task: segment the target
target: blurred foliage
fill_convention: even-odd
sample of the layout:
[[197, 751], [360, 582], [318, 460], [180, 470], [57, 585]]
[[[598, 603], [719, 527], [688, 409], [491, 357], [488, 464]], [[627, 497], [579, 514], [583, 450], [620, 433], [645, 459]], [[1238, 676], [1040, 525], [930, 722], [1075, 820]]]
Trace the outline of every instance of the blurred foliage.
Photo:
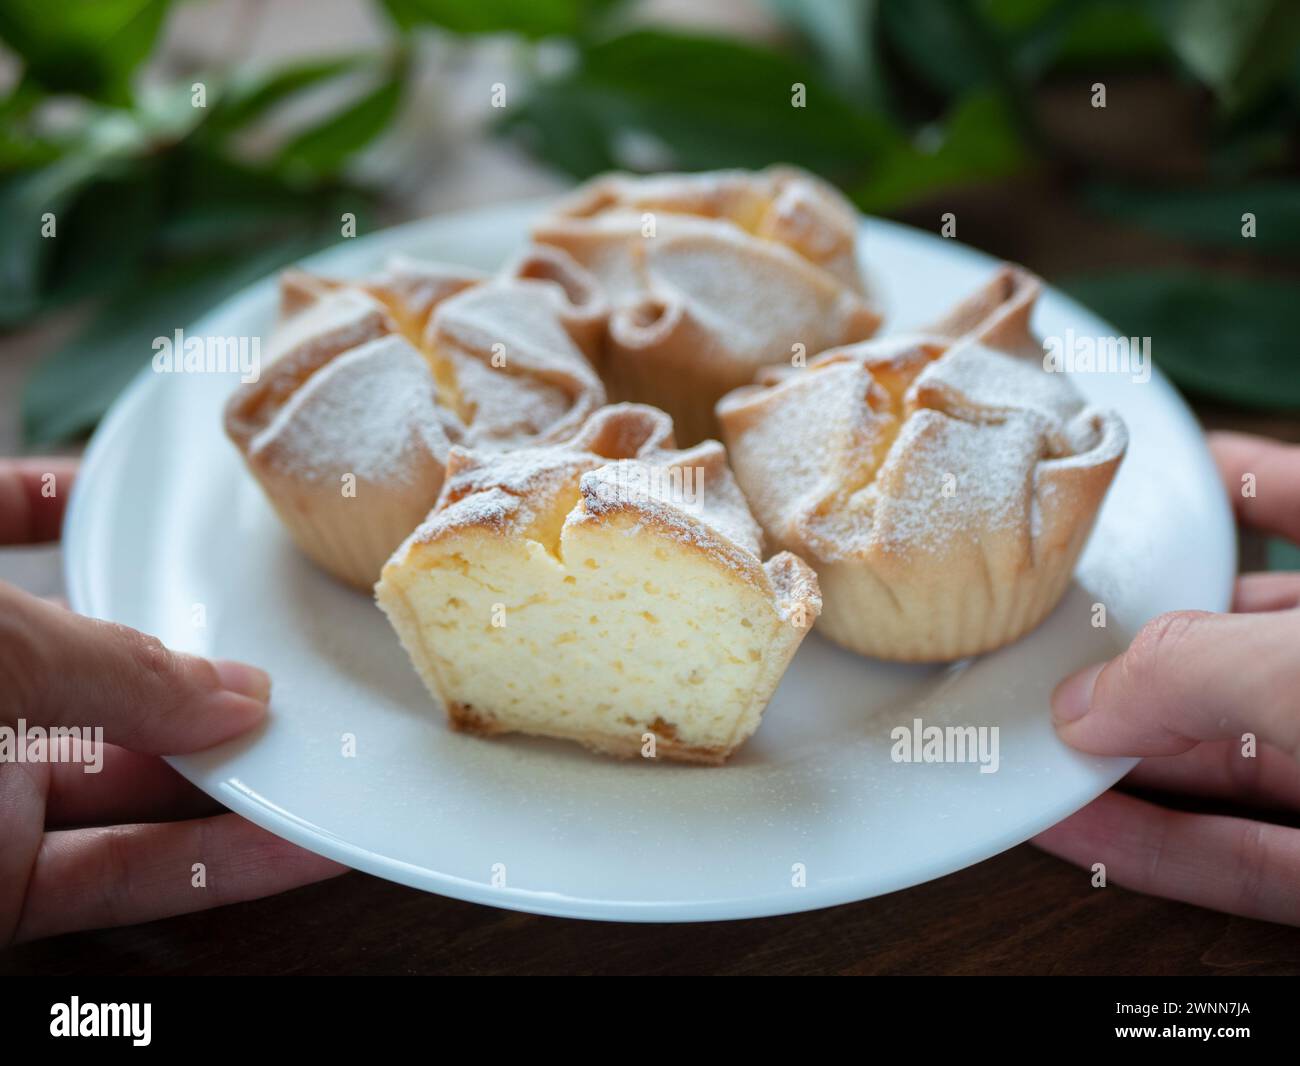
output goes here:
[[1280, 254], [1300, 251], [1300, 185], [1291, 180], [1259, 180], [1231, 185], [1209, 185], [1186, 188], [1135, 188], [1097, 181], [1085, 192], [1087, 204], [1102, 214], [1195, 245], [1222, 248], [1242, 246], [1243, 208], [1268, 222], [1256, 228], [1255, 247]]
[[[85, 430], [147, 356], [157, 322], [189, 318], [247, 281], [339, 236], [340, 214], [380, 208], [378, 193], [355, 185], [353, 162], [405, 109], [420, 38], [436, 33], [451, 41], [505, 33], [517, 38], [522, 78], [495, 128], [552, 166], [579, 179], [607, 169], [696, 169], [792, 162], [824, 174], [868, 211], [890, 212], [957, 186], [1053, 168], [1078, 187], [1088, 211], [1199, 249], [1293, 256], [1300, 234], [1300, 186], [1294, 167], [1300, 95], [1300, 2], [1279, 0], [760, 0], [787, 28], [779, 44], [762, 44], [632, 22], [619, 0], [375, 0], [393, 30], [393, 45], [382, 52], [322, 57], [272, 70], [188, 70], [171, 74], [172, 88], [141, 89], [140, 66], [152, 53], [171, 4], [165, 0], [6, 0], [0, 8], [0, 38], [21, 62], [21, 76], [0, 106], [0, 330], [27, 324], [54, 310], [88, 304], [86, 329], [38, 370], [24, 397], [30, 440], [44, 443]], [[1300, 405], [1287, 327], [1291, 306], [1285, 283], [1185, 269], [1074, 279], [1069, 286], [1127, 333], [1157, 337], [1156, 358], [1182, 385], [1248, 404]], [[1078, 155], [1042, 126], [1035, 94], [1054, 79], [1117, 73], [1155, 72], [1212, 101], [1204, 181], [1177, 188], [1145, 186]], [[249, 150], [250, 135], [304, 96], [335, 91], [337, 105], [268, 153]], [[1257, 215], [1258, 237], [1242, 242], [1241, 214]], [[44, 212], [57, 214], [58, 241], [40, 236]], [[193, 83], [206, 86], [206, 107], [192, 106]], [[790, 106], [795, 85], [804, 86], [806, 107]]]
[[596, 18], [615, 5], [615, 0], [381, 0], [382, 6], [400, 29], [407, 32], [428, 25], [462, 35], [509, 33], [533, 40], [557, 36], [576, 36], [584, 34]]
[[26, 82], [48, 92], [76, 94], [118, 105], [131, 104], [130, 76], [137, 65], [150, 53], [169, 5], [167, 0], [65, 0], [56, 6], [45, 0], [8, 0], [0, 9], [0, 38], [22, 58]]
[[1271, 570], [1300, 572], [1300, 547], [1288, 541], [1280, 539], [1271, 539], [1267, 544], [1267, 568]]
[[1203, 274], [1189, 270], [1148, 269], [1141, 271], [1117, 271], [1093, 278], [1068, 280], [1064, 287], [1085, 305], [1102, 310], [1132, 337], [1153, 337], [1153, 354], [1161, 368], [1187, 388], [1248, 407], [1300, 407], [1300, 380], [1296, 351], [1296, 304], [1298, 288], [1296, 281], [1223, 276], [1208, 284]]
[[[752, 44], [648, 30], [635, 30], [588, 45], [574, 69], [560, 77], [541, 81], [520, 108], [511, 108], [503, 126], [522, 135], [547, 162], [580, 178], [622, 164], [630, 135], [658, 144], [665, 164], [688, 171], [730, 166], [759, 167], [784, 157], [824, 173], [847, 174], [865, 158], [882, 154], [893, 137], [886, 123], [832, 92], [808, 63]], [[813, 104], [803, 109], [791, 106], [792, 85], [803, 84]]]

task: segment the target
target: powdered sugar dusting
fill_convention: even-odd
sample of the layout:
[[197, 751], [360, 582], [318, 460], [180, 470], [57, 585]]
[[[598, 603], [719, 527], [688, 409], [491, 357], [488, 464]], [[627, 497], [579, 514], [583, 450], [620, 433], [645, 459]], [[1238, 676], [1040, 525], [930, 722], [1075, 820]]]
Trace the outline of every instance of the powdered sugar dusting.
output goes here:
[[591, 520], [618, 509], [631, 508], [681, 539], [711, 551], [723, 546], [743, 550], [757, 562], [761, 557], [763, 536], [725, 462], [725, 453], [717, 442], [708, 442], [686, 452], [655, 452], [636, 460], [622, 460], [596, 468], [582, 476], [583, 520]]
[[1052, 429], [1060, 430], [1082, 408], [1082, 398], [1065, 375], [1052, 374], [1030, 362], [1000, 353], [971, 342], [956, 345], [920, 373], [909, 392], [909, 405], [935, 407], [970, 421], [990, 421], [1012, 411], [1033, 411]]
[[874, 496], [874, 517], [868, 537], [886, 551], [938, 550], [955, 537], [979, 539], [982, 535], [1010, 528], [1027, 517], [1032, 490], [1034, 468], [1044, 449], [1043, 424], [1033, 415], [1014, 414], [1001, 423], [981, 424], [962, 421], [938, 411], [921, 409], [905, 422], [892, 453], [868, 492]]
[[383, 270], [365, 283], [366, 290], [401, 307], [405, 316], [417, 323], [423, 323], [438, 305], [449, 297], [487, 279], [482, 272], [466, 267], [420, 260], [401, 254], [390, 257]]
[[645, 270], [647, 288], [658, 300], [685, 306], [697, 324], [707, 330], [718, 352], [756, 366], [789, 358], [792, 344], [799, 343], [809, 352], [870, 335], [878, 320], [854, 293], [780, 243], [756, 241], [729, 227], [706, 223], [688, 225], [666, 223], [657, 239], [646, 243]]
[[970, 543], [1023, 525], [1029, 537], [1043, 527], [1043, 509], [1060, 506], [1054, 489], [1046, 490], [1037, 474], [1046, 463], [1105, 464], [1122, 452], [1124, 438], [1115, 421], [1084, 410], [1081, 397], [1065, 377], [968, 341], [957, 343], [937, 357], [913, 358], [934, 338], [891, 338], [847, 348], [731, 396], [720, 408], [736, 466], [764, 528], [780, 532], [780, 541], [826, 559], [870, 551], [938, 551], [958, 538]]
[[380, 302], [363, 292], [341, 289], [322, 289], [314, 302], [284, 320], [276, 330], [268, 345], [268, 363], [273, 365], [284, 358], [309, 347], [327, 349], [331, 353], [342, 351], [384, 334], [395, 331], [396, 327]]
[[882, 397], [869, 398], [875, 382], [860, 361], [846, 360], [792, 372], [776, 390], [756, 386], [728, 398], [719, 410], [732, 445], [732, 461], [741, 476], [749, 502], [761, 525], [783, 541], [791, 535], [790, 524], [802, 515], [816, 511], [821, 501], [835, 494], [841, 484], [862, 481], [873, 463], [872, 439], [883, 443], [892, 432], [897, 419], [877, 413]]
[[[675, 325], [674, 342], [732, 376], [732, 385], [747, 381], [763, 363], [789, 358], [792, 344], [802, 344], [807, 353], [872, 335], [880, 320], [866, 299], [854, 252], [857, 232], [856, 216], [839, 195], [812, 176], [788, 167], [756, 173], [728, 171], [699, 175], [610, 176], [588, 183], [534, 230], [534, 239], [561, 247], [601, 281], [617, 325], [635, 320], [637, 310], [653, 304], [667, 309], [659, 321]], [[616, 329], [613, 350], [661, 349], [670, 340], [657, 330]]]
[[436, 357], [446, 358], [454, 369], [461, 407], [469, 421], [469, 439], [476, 443], [521, 443], [564, 427], [570, 435], [604, 400], [604, 389], [593, 369], [563, 324], [564, 315], [573, 308], [561, 286], [548, 280], [503, 278], [448, 298], [435, 310], [427, 336]]
[[294, 472], [312, 482], [350, 472], [361, 479], [406, 484], [413, 469], [413, 457], [418, 450], [445, 462], [452, 438], [460, 434], [439, 409], [433, 377], [423, 357], [402, 338], [392, 335], [372, 340], [337, 357], [309, 378], [251, 443], [252, 455], [274, 450], [277, 456], [291, 457]]
[[[553, 281], [509, 278], [486, 281], [473, 271], [404, 259], [392, 260], [384, 272], [352, 283], [293, 273], [294, 311], [280, 324], [270, 347], [286, 357], [271, 367], [258, 395], [244, 405], [266, 424], [250, 429], [249, 449], [286, 470], [313, 481], [347, 472], [400, 486], [409, 483], [411, 448], [444, 458], [450, 442], [463, 441], [488, 450], [570, 435], [604, 399], [603, 385], [562, 324], [570, 305], [563, 288]], [[433, 350], [422, 354], [404, 337], [421, 334], [421, 320], [432, 311], [433, 318], [424, 334]], [[429, 359], [436, 363], [444, 389], [439, 393]]]

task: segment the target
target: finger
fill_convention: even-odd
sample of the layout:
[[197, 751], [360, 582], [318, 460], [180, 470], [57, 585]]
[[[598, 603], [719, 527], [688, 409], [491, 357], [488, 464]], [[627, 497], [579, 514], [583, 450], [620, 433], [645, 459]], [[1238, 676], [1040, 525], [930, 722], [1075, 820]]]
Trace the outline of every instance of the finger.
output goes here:
[[1060, 737], [1073, 746], [1093, 754], [1152, 756], [1178, 754], [1201, 741], [1239, 739], [1249, 733], [1293, 756], [1300, 750], [1300, 627], [1300, 612], [1224, 615], [1201, 612], [1181, 612], [1160, 616], [1142, 629], [1126, 651], [1109, 662], [1086, 668], [1063, 682], [1053, 694], [1052, 709]]
[[26, 886], [40, 849], [50, 766], [48, 762], [25, 763], [3, 762], [0, 766], [0, 815], [3, 819], [3, 827], [0, 833], [0, 947], [9, 942], [20, 919], [24, 903]]
[[[45, 834], [27, 890], [26, 903], [14, 939], [21, 941], [77, 930], [131, 924], [267, 896], [345, 872], [345, 867], [299, 848], [234, 815], [183, 822], [50, 832]], [[200, 864], [204, 885], [196, 885], [195, 864]]]
[[1290, 609], [1300, 606], [1300, 573], [1276, 572], [1262, 572], [1241, 575], [1236, 582], [1232, 607], [1233, 612], [1266, 612]]
[[69, 458], [39, 457], [35, 458], [0, 460], [0, 544], [26, 544], [58, 540], [63, 514], [77, 467], [77, 460]]
[[270, 685], [269, 677], [260, 669], [240, 663], [216, 663], [168, 650], [160, 641], [123, 626], [89, 619], [27, 595], [0, 582], [0, 691], [7, 695], [0, 703], [0, 719], [45, 727], [55, 725], [102, 728], [105, 741], [150, 754], [182, 753], [206, 748], [247, 731], [264, 718]]
[[1300, 543], [1300, 447], [1246, 434], [1220, 432], [1210, 435], [1210, 445], [1236, 516], [1241, 523]]
[[1234, 740], [1203, 743], [1182, 754], [1143, 759], [1124, 779], [1124, 785], [1153, 790], [1234, 801], [1264, 809], [1300, 809], [1300, 764], [1286, 754], [1266, 745], [1259, 745], [1252, 755], [1244, 754], [1242, 742]]
[[1289, 924], [1300, 924], [1300, 831], [1245, 819], [1174, 812], [1113, 791], [1033, 839], [1037, 847], [1090, 870], [1098, 863], [1104, 864], [1107, 883], [1236, 915]]
[[160, 758], [105, 744], [98, 749], [98, 755], [83, 762], [57, 762], [51, 768], [51, 782], [46, 804], [45, 827], [51, 829], [78, 826], [170, 821], [215, 814], [223, 809], [219, 803], [193, 785]]

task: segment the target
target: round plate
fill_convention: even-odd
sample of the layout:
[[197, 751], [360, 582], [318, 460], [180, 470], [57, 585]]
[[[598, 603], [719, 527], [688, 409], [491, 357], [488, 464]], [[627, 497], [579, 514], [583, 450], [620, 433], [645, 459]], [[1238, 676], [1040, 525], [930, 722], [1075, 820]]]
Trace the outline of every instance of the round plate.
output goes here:
[[[514, 737], [486, 740], [452, 733], [423, 689], [385, 619], [368, 598], [338, 585], [298, 555], [221, 428], [221, 406], [234, 385], [230, 375], [158, 374], [147, 368], [106, 418], [91, 443], [65, 531], [68, 589], [75, 609], [152, 632], [177, 649], [258, 663], [275, 678], [271, 712], [265, 727], [234, 743], [171, 761], [186, 777], [234, 811], [284, 838], [361, 870], [437, 893], [518, 910], [598, 919], [657, 921], [732, 919], [800, 911], [872, 897], [944, 875], [1016, 845], [1089, 802], [1127, 772], [1132, 761], [1084, 757], [1061, 744], [1050, 725], [1048, 694], [1065, 673], [1115, 652], [1142, 622], [1170, 608], [1226, 609], [1235, 568], [1235, 538], [1229, 509], [1197, 425], [1173, 389], [1158, 375], [1143, 384], [1116, 374], [1078, 375], [1074, 380], [1093, 402], [1118, 409], [1130, 428], [1131, 445], [1072, 585], [1058, 609], [1032, 635], [996, 653], [945, 667], [899, 666], [856, 657], [812, 634], [804, 643], [752, 740], [722, 769], [607, 759], [560, 742]], [[984, 282], [996, 262], [956, 243], [886, 222], [868, 219], [862, 248], [891, 329], [922, 323]], [[541, 205], [525, 204], [427, 220], [345, 243], [309, 261], [310, 268], [346, 275], [364, 273], [396, 251], [494, 269], [519, 245]], [[890, 729], [917, 719], [928, 725], [999, 726], [998, 769], [986, 774], [974, 763], [894, 762]], [[272, 326], [277, 299], [274, 279], [267, 279], [227, 302], [189, 332], [195, 335], [261, 335]], [[1110, 335], [1114, 330], [1063, 295], [1047, 290], [1034, 320], [1043, 335]], [[1093, 626], [1095, 602], [1106, 605], [1106, 628]], [[344, 735], [355, 737], [355, 755], [345, 755]]]

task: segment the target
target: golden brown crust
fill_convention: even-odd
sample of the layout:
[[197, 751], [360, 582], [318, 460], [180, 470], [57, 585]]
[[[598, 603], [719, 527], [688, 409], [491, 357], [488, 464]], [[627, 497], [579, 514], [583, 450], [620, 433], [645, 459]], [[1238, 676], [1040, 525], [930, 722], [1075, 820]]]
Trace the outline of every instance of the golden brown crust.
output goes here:
[[1042, 287], [1040, 278], [1014, 264], [1004, 263], [987, 283], [948, 311], [941, 319], [920, 332], [935, 334], [953, 342], [962, 339], [973, 339], [993, 349], [1028, 358], [1042, 357], [1042, 346], [1030, 329], [1031, 316]]
[[676, 739], [676, 726], [658, 719], [644, 730], [654, 737], [655, 757], [651, 758], [643, 754], [645, 740], [642, 733], [585, 732], [577, 731], [562, 734], [552, 729], [542, 733], [529, 733], [510, 727], [503, 727], [491, 712], [451, 701], [446, 704], [448, 720], [454, 730], [474, 736], [488, 738], [516, 732], [574, 741], [594, 752], [626, 760], [641, 758], [649, 762], [660, 758], [671, 761], [713, 766], [723, 765], [738, 745], [726, 748], [715, 746], [710, 747], [687, 744]]
[[[769, 596], [776, 595], [762, 561], [762, 536], [726, 462], [725, 448], [711, 440], [689, 449], [673, 450], [673, 423], [665, 413], [645, 405], [617, 404], [597, 410], [571, 440], [553, 446], [519, 449], [505, 456], [458, 446], [451, 449], [442, 493], [426, 521], [412, 533], [397, 556], [477, 528], [504, 537], [538, 538], [541, 526], [559, 533], [558, 512], [564, 525], [623, 522], [647, 533], [661, 535], [742, 577]], [[698, 505], [672, 498], [670, 489], [693, 484], [704, 486]]]

